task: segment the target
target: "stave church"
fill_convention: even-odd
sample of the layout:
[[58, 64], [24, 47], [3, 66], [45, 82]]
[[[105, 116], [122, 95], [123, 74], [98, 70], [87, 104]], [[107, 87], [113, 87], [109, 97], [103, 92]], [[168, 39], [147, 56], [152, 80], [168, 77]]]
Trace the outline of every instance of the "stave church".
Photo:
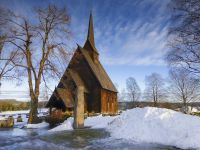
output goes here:
[[118, 110], [117, 94], [118, 92], [116, 88], [103, 67], [99, 59], [99, 51], [96, 49], [94, 36], [93, 19], [92, 14], [90, 14], [88, 32], [87, 38], [85, 43], [83, 47], [78, 45], [71, 60], [70, 60], [69, 64], [60, 81], [50, 98], [46, 106], [46, 107], [50, 108], [50, 114], [53, 108], [59, 110], [63, 112], [68, 111], [73, 111], [75, 106], [75, 101], [83, 101], [84, 112], [87, 113], [94, 112], [92, 113], [111, 114], [116, 114]]

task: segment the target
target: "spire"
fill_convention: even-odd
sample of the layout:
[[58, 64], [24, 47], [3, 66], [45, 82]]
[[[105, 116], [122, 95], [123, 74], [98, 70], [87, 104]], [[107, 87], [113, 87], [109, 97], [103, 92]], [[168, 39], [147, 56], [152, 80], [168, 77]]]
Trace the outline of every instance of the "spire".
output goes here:
[[93, 22], [92, 11], [90, 14], [89, 24], [88, 31], [87, 40], [91, 42], [90, 43], [93, 45], [91, 46], [95, 46], [94, 35]]
[[83, 48], [84, 48], [91, 52], [92, 55], [97, 55], [95, 54], [99, 55], [99, 54], [96, 48], [95, 47], [94, 35], [93, 20], [92, 13], [90, 13], [90, 17], [89, 22], [88, 32], [87, 39]]

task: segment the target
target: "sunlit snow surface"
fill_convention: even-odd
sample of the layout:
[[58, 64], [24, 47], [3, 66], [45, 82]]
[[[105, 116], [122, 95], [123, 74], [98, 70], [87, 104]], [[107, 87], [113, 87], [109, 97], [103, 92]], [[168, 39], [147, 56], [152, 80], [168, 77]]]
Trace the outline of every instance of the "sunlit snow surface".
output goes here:
[[117, 118], [111, 123], [107, 126], [107, 130], [111, 133], [111, 137], [119, 139], [125, 139], [131, 141], [142, 142], [153, 143], [157, 143], [167, 145], [173, 145], [181, 148], [190, 149], [195, 148], [200, 150], [200, 117], [193, 116], [174, 111], [167, 109], [159, 108], [147, 107], [145, 108], [138, 108], [130, 110], [124, 112]]
[[[85, 126], [91, 126], [91, 128], [103, 128], [107, 130], [110, 134], [112, 138], [117, 139], [123, 139], [132, 142], [143, 143], [141, 142], [150, 143], [155, 143], [165, 145], [172, 145], [180, 148], [189, 149], [195, 148], [196, 149], [200, 149], [200, 117], [188, 115], [182, 113], [167, 109], [151, 107], [144, 108], [137, 108], [125, 111], [121, 115], [113, 117], [107, 116], [88, 117], [85, 121]], [[74, 121], [65, 121], [69, 124], [64, 127], [65, 123], [57, 127], [57, 131], [66, 130], [71, 129], [70, 122], [72, 123]]]

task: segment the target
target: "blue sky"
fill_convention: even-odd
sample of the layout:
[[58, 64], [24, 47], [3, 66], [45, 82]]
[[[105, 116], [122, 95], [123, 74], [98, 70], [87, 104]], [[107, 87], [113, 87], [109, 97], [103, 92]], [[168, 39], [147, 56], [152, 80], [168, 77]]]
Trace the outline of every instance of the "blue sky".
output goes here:
[[[83, 45], [86, 39], [87, 33], [89, 14], [92, 9], [93, 15], [96, 46], [100, 54], [100, 60], [114, 83], [118, 84], [120, 90], [125, 88], [125, 79], [131, 76], [135, 78], [142, 90], [145, 86], [144, 80], [146, 75], [148, 75], [154, 72], [160, 73], [163, 77], [167, 77], [168, 71], [167, 65], [163, 59], [167, 50], [167, 32], [169, 25], [169, 14], [167, 11], [167, 5], [170, 0], [58, 0], [60, 1], [52, 0], [33, 0], [35, 1], [27, 0], [0, 0], [0, 6], [7, 7], [13, 9], [19, 13], [25, 14], [31, 18], [32, 17], [32, 7], [42, 6], [46, 6], [50, 3], [54, 3], [60, 6], [66, 6], [70, 15], [72, 20], [71, 25], [72, 36], [69, 42], [70, 49], [76, 48], [76, 43]], [[16, 90], [15, 83], [4, 81], [1, 88], [4, 90]], [[27, 86], [23, 84], [17, 87], [18, 90], [27, 91]], [[52, 87], [53, 89], [56, 83], [52, 83]]]

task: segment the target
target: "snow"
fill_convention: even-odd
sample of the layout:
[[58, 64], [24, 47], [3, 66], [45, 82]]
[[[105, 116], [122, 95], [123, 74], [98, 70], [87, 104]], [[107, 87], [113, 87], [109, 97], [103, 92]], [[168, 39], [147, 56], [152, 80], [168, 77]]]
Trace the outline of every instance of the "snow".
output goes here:
[[10, 115], [23, 114], [28, 114], [29, 112], [29, 110], [21, 110], [19, 111], [5, 111], [0, 113], [0, 115]]
[[188, 109], [189, 113], [196, 113], [200, 112], [200, 108], [198, 107], [194, 107], [188, 106]]
[[[8, 111], [0, 112], [0, 115], [11, 115], [24, 114], [28, 114], [30, 110], [21, 110], [17, 111]], [[48, 108], [41, 108], [43, 109], [38, 109], [38, 112], [41, 116], [41, 113], [47, 113], [48, 112]]]
[[[94, 128], [106, 128], [110, 122], [114, 120], [116, 117], [107, 116], [103, 117], [102, 115], [98, 115], [100, 116], [87, 117], [87, 119], [85, 119], [84, 126]], [[73, 123], [74, 119], [71, 117], [69, 118], [64, 122], [60, 125], [48, 131], [58, 131], [69, 130], [73, 130]]]
[[36, 124], [28, 124], [27, 123], [26, 128], [37, 129], [46, 128], [50, 125], [48, 123], [44, 122]]
[[[137, 108], [125, 111], [121, 115], [112, 117], [110, 116], [104, 116], [100, 115], [95, 117], [88, 117], [85, 121], [85, 126], [89, 126], [92, 128], [104, 128], [111, 133], [111, 138], [128, 140], [129, 142], [150, 143], [154, 143], [159, 144], [176, 146], [180, 148], [190, 149], [191, 148], [195, 148], [200, 149], [200, 145], [199, 141], [200, 137], [200, 118], [195, 116], [187, 115], [182, 113], [167, 109], [151, 107], [147, 107], [145, 108]], [[73, 118], [70, 118], [59, 126], [50, 130], [53, 131], [72, 130]]]
[[[147, 107], [143, 108], [136, 108], [124, 111], [121, 115], [115, 116], [102, 116], [102, 115], [91, 117], [86, 117], [84, 124], [86, 127], [97, 128], [103, 128], [110, 133], [111, 138], [122, 140], [135, 143], [135, 142], [140, 143], [152, 143], [164, 145], [169, 145], [174, 146], [185, 149], [200, 149], [200, 141], [199, 143], [200, 135], [200, 117], [188, 115], [168, 109], [151, 107]], [[39, 129], [39, 131], [45, 131], [54, 132], [66, 130], [73, 130], [73, 118], [71, 117], [58, 126], [52, 129], [48, 130], [49, 123], [44, 122], [37, 124], [29, 124], [25, 125], [27, 122], [26, 114], [22, 114], [23, 122], [15, 123], [15, 127], [13, 134], [15, 136], [22, 136], [26, 134], [26, 130], [25, 132], [24, 129], [17, 129], [21, 126], [25, 126], [29, 128]], [[0, 120], [6, 118], [4, 117], [0, 117]], [[14, 115], [15, 119], [18, 115]]]
[[5, 117], [1, 117], [0, 115], [0, 120], [6, 120], [6, 118]]
[[27, 134], [27, 132], [23, 130], [18, 128], [14, 128], [12, 132], [12, 136], [26, 136]]
[[60, 125], [54, 128], [49, 130], [51, 132], [59, 131], [68, 130], [73, 130], [73, 120], [75, 120], [71, 117], [69, 118]]
[[171, 145], [176, 146], [180, 148], [184, 148], [188, 149], [191, 148], [195, 148], [200, 149], [200, 145], [199, 141], [200, 137], [200, 118], [193, 116], [180, 113], [172, 110], [160, 108], [147, 107], [145, 108], [137, 108], [125, 111], [118, 117], [109, 124], [106, 128], [111, 134], [111, 137], [118, 139], [124, 139], [135, 142], [139, 142], [156, 143], [166, 145]]
[[[47, 124], [43, 124], [45, 123], [41, 124], [27, 125], [28, 119], [26, 115], [28, 114], [30, 110], [22, 110], [18, 111], [5, 111], [0, 113], [0, 120], [6, 120], [6, 118], [10, 117], [8, 116], [13, 116], [15, 120], [14, 127], [23, 128], [25, 126], [27, 126], [29, 128], [45, 128], [49, 125], [46, 123]], [[38, 109], [38, 115], [39, 117], [44, 116], [45, 116], [46, 113], [47, 115], [48, 109], [46, 108], [41, 108], [43, 109]], [[17, 122], [17, 117], [20, 115], [22, 118], [23, 122]]]
[[116, 118], [118, 117], [116, 116], [111, 116], [113, 117], [109, 116], [105, 116], [99, 115], [100, 116], [93, 117], [89, 117], [85, 120], [84, 125], [86, 126], [90, 126], [92, 128], [106, 128], [109, 124], [111, 122]]

